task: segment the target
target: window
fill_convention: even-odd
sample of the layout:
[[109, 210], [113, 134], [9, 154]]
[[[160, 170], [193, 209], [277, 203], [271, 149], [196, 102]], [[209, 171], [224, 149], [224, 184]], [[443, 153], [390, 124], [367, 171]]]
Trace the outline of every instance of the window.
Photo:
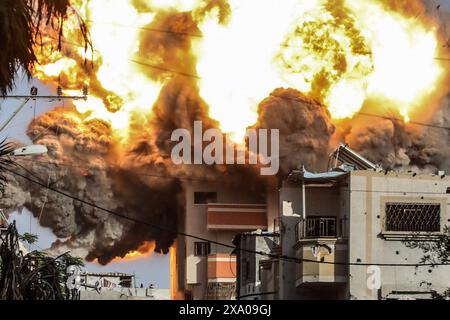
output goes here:
[[217, 201], [217, 193], [215, 192], [195, 192], [194, 195], [194, 204], [201, 204], [216, 203]]
[[386, 231], [413, 232], [440, 232], [440, 204], [412, 203], [386, 203], [385, 211], [386, 215]]
[[211, 244], [207, 242], [195, 242], [194, 245], [194, 255], [197, 256], [206, 256], [210, 254], [211, 252]]

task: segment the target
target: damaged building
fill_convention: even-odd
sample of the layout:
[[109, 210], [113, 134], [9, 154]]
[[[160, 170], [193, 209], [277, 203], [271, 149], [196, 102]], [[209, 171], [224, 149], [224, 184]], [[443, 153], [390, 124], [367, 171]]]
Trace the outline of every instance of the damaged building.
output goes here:
[[233, 243], [238, 247], [234, 250], [209, 243], [200, 243], [191, 239], [178, 240], [178, 271], [184, 276], [178, 280], [189, 294], [184, 298], [201, 299], [339, 299], [430, 299], [433, 292], [444, 292], [450, 282], [449, 266], [430, 267], [426, 266], [417, 267], [423, 256], [422, 250], [409, 248], [404, 241], [431, 241], [442, 233], [449, 220], [450, 180], [443, 171], [433, 174], [387, 171], [373, 164], [342, 144], [333, 155], [333, 169], [324, 173], [311, 173], [303, 169], [292, 171], [279, 187], [267, 191], [263, 198], [254, 198], [239, 191], [221, 189], [216, 186], [192, 186], [187, 196], [185, 231], [222, 243]]
[[218, 183], [190, 182], [185, 185], [186, 206], [185, 215], [181, 222], [181, 226], [186, 234], [193, 234], [200, 238], [212, 240], [218, 243], [229, 244], [230, 247], [186, 237], [178, 237], [176, 245], [176, 259], [172, 259], [172, 264], [176, 267], [177, 281], [173, 290], [181, 292], [181, 298], [198, 300], [205, 299], [236, 299], [236, 281], [237, 277], [236, 264], [236, 256], [232, 247], [232, 242], [235, 236], [243, 232], [261, 229], [264, 230], [273, 228], [273, 224], [276, 217], [270, 215], [276, 213], [277, 200], [267, 196], [265, 192], [261, 194], [249, 191], [245, 192], [236, 188], [230, 188]]

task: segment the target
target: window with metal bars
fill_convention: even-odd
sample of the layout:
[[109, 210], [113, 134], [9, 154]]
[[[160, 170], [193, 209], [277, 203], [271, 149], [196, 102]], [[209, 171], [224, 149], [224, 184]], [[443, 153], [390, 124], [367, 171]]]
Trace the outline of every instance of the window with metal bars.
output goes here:
[[440, 214], [441, 208], [440, 204], [432, 203], [396, 203], [390, 202], [385, 204], [386, 231], [411, 232], [440, 232]]

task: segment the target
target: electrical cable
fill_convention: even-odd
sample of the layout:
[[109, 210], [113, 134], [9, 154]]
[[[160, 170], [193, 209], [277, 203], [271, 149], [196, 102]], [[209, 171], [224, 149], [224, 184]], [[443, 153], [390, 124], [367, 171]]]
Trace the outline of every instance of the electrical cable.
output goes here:
[[[402, 119], [398, 118], [380, 115], [363, 112], [357, 112], [354, 114], [357, 114], [365, 116], [374, 117], [383, 119], [388, 120], [405, 123], [406, 124], [411, 124], [419, 126], [429, 127], [439, 129], [444, 129], [450, 131], [450, 127], [431, 124], [414, 121], [410, 121], [406, 122]], [[270, 96], [271, 96], [285, 100], [293, 101], [298, 102], [304, 102], [303, 100], [294, 98], [287, 97], [271, 93]]]
[[198, 38], [203, 38], [203, 34], [197, 34], [186, 32], [180, 32], [169, 30], [159, 29], [148, 27], [142, 27], [126, 25], [112, 22], [109, 21], [107, 22], [98, 21], [90, 20], [89, 19], [84, 21], [99, 25], [103, 24], [106, 25], [122, 28], [128, 28], [138, 30], [153, 32], [158, 33], [164, 33], [178, 35], [191, 37]]
[[279, 255], [236, 247], [232, 245], [208, 239], [183, 232], [168, 229], [154, 224], [147, 221], [137, 219], [102, 207], [98, 205], [71, 195], [65, 192], [52, 187], [48, 187], [43, 183], [32, 179], [24, 175], [5, 167], [5, 171], [29, 181], [44, 188], [48, 188], [49, 190], [74, 200], [110, 214], [116, 217], [136, 223], [148, 226], [148, 227], [174, 235], [179, 235], [227, 248], [243, 252], [265, 256], [272, 258], [301, 264], [307, 262], [319, 264], [355, 266], [368, 266], [391, 267], [395, 266], [398, 267], [415, 267], [446, 266], [450, 266], [450, 263], [423, 263], [407, 264], [385, 263], [368, 263], [336, 262], [320, 261], [287, 256], [283, 255]]
[[[427, 192], [401, 190], [394, 191], [392, 190], [374, 190], [354, 189], [342, 188], [339, 190], [351, 192], [370, 193], [404, 194], [409, 194], [442, 195], [448, 195], [448, 192]], [[218, 180], [199, 179], [193, 178], [175, 176], [171, 175], [153, 174], [138, 171], [135, 173], [144, 176], [160, 178], [167, 179], [173, 179], [190, 181], [194, 181], [211, 183], [218, 182]], [[20, 161], [29, 161], [35, 163], [46, 165], [54, 165], [58, 166], [78, 168], [88, 170], [94, 170], [97, 168], [87, 167], [89, 166], [71, 164], [65, 163], [54, 163], [46, 161], [33, 160], [24, 158]]]

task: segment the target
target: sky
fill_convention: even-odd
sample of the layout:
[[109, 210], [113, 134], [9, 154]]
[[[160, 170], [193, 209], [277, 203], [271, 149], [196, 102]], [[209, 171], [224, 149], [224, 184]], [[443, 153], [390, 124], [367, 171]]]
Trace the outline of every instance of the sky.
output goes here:
[[[170, 268], [169, 257], [155, 254], [153, 256], [130, 262], [112, 263], [106, 266], [102, 266], [92, 263], [88, 263], [85, 268], [89, 271], [104, 272], [123, 272], [136, 274], [136, 282], [139, 286], [142, 282], [146, 286], [151, 283], [156, 285], [161, 288], [170, 288]], [[25, 133], [28, 124], [33, 117], [46, 112], [61, 103], [56, 102], [38, 101], [35, 103], [30, 101], [22, 110], [0, 134], [0, 139], [6, 138], [16, 139], [24, 143], [29, 142], [28, 138]], [[35, 246], [31, 248], [41, 250], [49, 247], [56, 238], [50, 229], [40, 227], [37, 220], [25, 209], [20, 213], [18, 212], [11, 215], [10, 220], [16, 220], [19, 228], [19, 232], [29, 232], [39, 236], [39, 240]], [[55, 89], [44, 86], [43, 84], [36, 80], [28, 81], [20, 76], [17, 81], [17, 88], [10, 94], [28, 94], [31, 87], [36, 86], [39, 90], [39, 94], [44, 95], [48, 95], [55, 94]], [[2, 124], [21, 103], [17, 100], [0, 100], [0, 124]], [[430, 7], [440, 4], [444, 7], [450, 9], [450, 0], [426, 0], [431, 3]], [[45, 215], [45, 207], [43, 213]]]
[[[135, 274], [136, 278], [136, 282], [138, 286], [142, 283], [145, 286], [153, 284], [160, 288], [170, 289], [170, 260], [168, 255], [164, 256], [156, 253], [151, 256], [131, 261], [123, 262], [115, 262], [106, 266], [102, 266], [94, 263], [86, 263], [86, 270], [94, 272], [121, 272]], [[0, 139], [6, 138], [19, 141], [26, 144], [31, 142], [25, 134], [28, 125], [33, 118], [57, 106], [61, 106], [61, 102], [50, 102], [44, 101], [29, 102], [0, 134]], [[10, 216], [9, 221], [16, 221], [19, 232], [23, 234], [27, 232], [38, 235], [39, 239], [37, 243], [30, 248], [33, 250], [42, 250], [50, 247], [51, 243], [56, 240], [56, 237], [50, 229], [41, 227], [38, 222], [28, 210], [24, 209], [20, 212], [16, 212]], [[56, 94], [55, 89], [46, 86], [34, 79], [30, 82], [22, 77], [18, 77], [16, 89], [9, 95], [25, 95], [29, 94], [31, 87], [36, 86], [39, 91], [39, 95], [52, 95]], [[3, 125], [14, 111], [20, 106], [21, 101], [12, 99], [0, 100], [0, 125]], [[45, 215], [45, 206], [43, 212]]]

